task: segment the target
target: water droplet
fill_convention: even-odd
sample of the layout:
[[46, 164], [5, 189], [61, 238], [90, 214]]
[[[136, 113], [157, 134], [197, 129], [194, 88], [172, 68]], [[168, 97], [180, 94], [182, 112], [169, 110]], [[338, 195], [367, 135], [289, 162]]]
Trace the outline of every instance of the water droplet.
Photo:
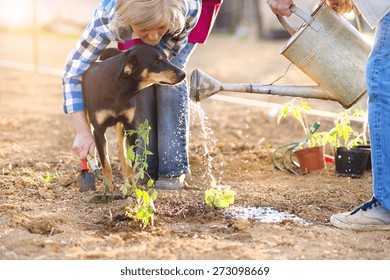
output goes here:
[[286, 212], [280, 212], [275, 209], [271, 207], [242, 207], [238, 206], [236, 207], [231, 207], [225, 211], [225, 215], [230, 218], [241, 218], [246, 220], [250, 219], [255, 220], [262, 222], [269, 223], [277, 223], [286, 220], [291, 220], [296, 221], [302, 224], [308, 225], [309, 223], [303, 219], [293, 214]]

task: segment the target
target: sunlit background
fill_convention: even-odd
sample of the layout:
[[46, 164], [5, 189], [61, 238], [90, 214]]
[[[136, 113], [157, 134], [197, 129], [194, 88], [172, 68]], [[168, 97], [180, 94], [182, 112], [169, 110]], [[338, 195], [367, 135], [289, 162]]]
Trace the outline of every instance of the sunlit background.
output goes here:
[[13, 26], [18, 27], [27, 25], [32, 23], [33, 18], [31, 12], [33, 8], [33, 4], [31, 0], [21, 0], [17, 1], [7, 0], [1, 0], [0, 5], [0, 24], [3, 26]]
[[[91, 18], [94, 10], [101, 0], [0, 0], [0, 28], [29, 28], [33, 26], [43, 28], [47, 30], [67, 32], [80, 32]], [[240, 35], [244, 35], [257, 33], [261, 29], [260, 37], [267, 38], [270, 32], [283, 30], [280, 24], [267, 6], [266, 0], [225, 0], [215, 26], [213, 30], [226, 31]], [[300, 0], [297, 4], [300, 8], [310, 13], [310, 12], [319, 2], [319, 0]], [[298, 25], [303, 22], [298, 18], [293, 16], [288, 20], [294, 25]], [[353, 13], [346, 16], [352, 21]]]
[[54, 23], [58, 24], [58, 22], [72, 22], [76, 24], [85, 24], [91, 17], [94, 9], [101, 0], [0, 0], [0, 27], [13, 28], [31, 27], [34, 23], [34, 17], [38, 26], [46, 26]]

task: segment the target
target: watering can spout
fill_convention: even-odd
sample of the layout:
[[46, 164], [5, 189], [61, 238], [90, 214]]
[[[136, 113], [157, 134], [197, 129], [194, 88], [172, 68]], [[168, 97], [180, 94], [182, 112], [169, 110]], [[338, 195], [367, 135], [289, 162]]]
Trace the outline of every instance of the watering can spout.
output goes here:
[[[292, 11], [306, 22], [298, 30], [288, 29], [292, 36], [280, 52], [299, 69], [319, 86], [271, 85], [243, 84], [222, 84], [208, 75], [197, 69], [191, 74], [190, 99], [200, 101], [207, 98], [220, 91], [245, 92], [320, 99], [337, 101], [345, 108], [351, 108], [366, 92], [365, 70], [368, 55], [371, 49], [371, 45], [363, 35], [328, 6], [325, 2], [310, 15], [309, 15], [295, 7]], [[282, 26], [288, 26], [286, 19], [280, 18]]]
[[222, 90], [222, 84], [218, 81], [217, 80], [198, 69], [196, 69], [192, 72], [190, 82], [190, 96], [191, 100], [198, 102], [201, 101]]
[[284, 85], [273, 85], [251, 84], [232, 84], [222, 83], [198, 69], [196, 69], [191, 73], [190, 90], [190, 99], [197, 102], [203, 100], [221, 91], [239, 92], [250, 93], [264, 94], [285, 96], [309, 98], [328, 100], [339, 101], [336, 96], [326, 89], [320, 86], [306, 86]]

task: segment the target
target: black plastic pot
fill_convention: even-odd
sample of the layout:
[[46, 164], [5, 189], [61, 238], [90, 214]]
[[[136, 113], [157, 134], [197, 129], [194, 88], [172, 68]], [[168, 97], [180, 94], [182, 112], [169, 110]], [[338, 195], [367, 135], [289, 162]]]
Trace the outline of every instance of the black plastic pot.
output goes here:
[[360, 145], [355, 148], [364, 149], [365, 149], [369, 151], [369, 155], [367, 161], [365, 170], [370, 170], [372, 169], [371, 154], [371, 147], [368, 143], [367, 145]]
[[344, 147], [339, 147], [336, 151], [335, 163], [336, 167], [336, 173], [342, 176], [355, 177], [362, 177], [366, 168], [367, 162], [370, 152], [370, 150], [366, 149], [358, 148], [354, 148], [348, 149]]

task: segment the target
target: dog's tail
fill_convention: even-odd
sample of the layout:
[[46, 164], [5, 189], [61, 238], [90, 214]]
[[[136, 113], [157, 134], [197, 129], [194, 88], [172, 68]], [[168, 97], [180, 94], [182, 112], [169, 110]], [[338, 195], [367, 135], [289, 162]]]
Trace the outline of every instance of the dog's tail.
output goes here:
[[115, 48], [106, 48], [100, 56], [99, 59], [102, 61], [115, 56], [121, 53], [121, 51]]

